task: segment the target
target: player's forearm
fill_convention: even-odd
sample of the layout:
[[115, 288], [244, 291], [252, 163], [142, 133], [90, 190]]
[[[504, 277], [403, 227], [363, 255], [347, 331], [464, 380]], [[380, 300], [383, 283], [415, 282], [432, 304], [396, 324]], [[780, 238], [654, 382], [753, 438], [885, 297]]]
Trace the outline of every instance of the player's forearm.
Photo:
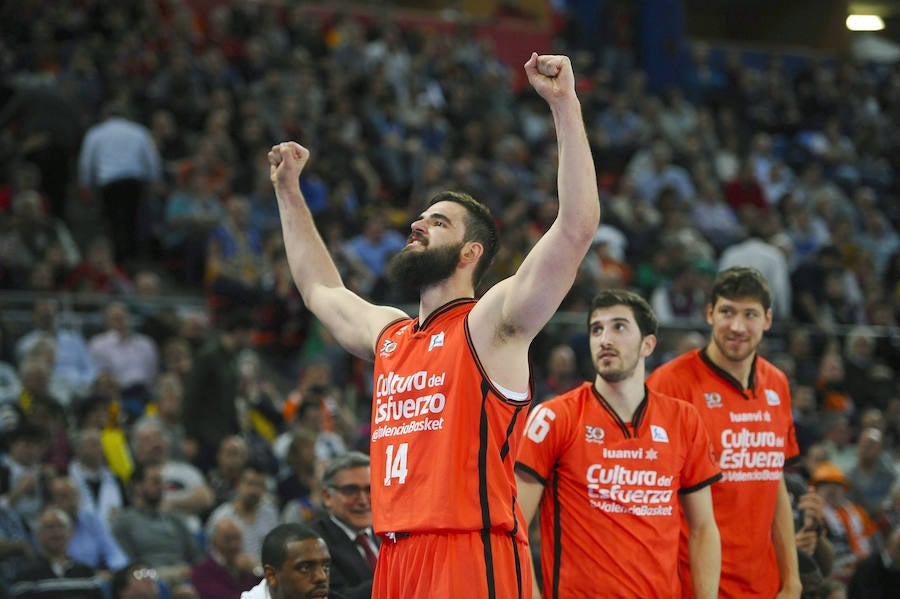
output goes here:
[[772, 527], [772, 538], [781, 581], [781, 590], [778, 597], [799, 597], [801, 589], [795, 539], [793, 513], [789, 497], [784, 480], [782, 478], [777, 496]]
[[584, 126], [580, 103], [576, 96], [568, 96], [559, 100], [551, 106], [557, 135], [559, 158], [558, 180], [559, 210], [557, 221], [562, 224], [569, 238], [586, 243], [585, 252], [599, 224], [600, 208], [597, 181], [594, 164]]
[[280, 213], [285, 248], [293, 279], [308, 307], [315, 312], [315, 308], [309, 304], [315, 300], [314, 291], [318, 285], [331, 288], [343, 287], [343, 283], [336, 267], [316, 227], [311, 213], [298, 186], [276, 185], [275, 189]]
[[695, 599], [715, 599], [718, 593], [721, 565], [721, 551], [720, 536], [715, 521], [692, 528], [688, 541], [690, 567]]

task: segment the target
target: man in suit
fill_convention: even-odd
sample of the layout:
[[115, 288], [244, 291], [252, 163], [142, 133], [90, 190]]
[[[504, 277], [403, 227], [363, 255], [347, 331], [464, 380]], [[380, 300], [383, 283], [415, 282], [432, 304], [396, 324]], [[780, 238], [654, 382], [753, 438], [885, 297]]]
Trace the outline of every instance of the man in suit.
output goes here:
[[359, 452], [349, 452], [332, 459], [325, 467], [322, 478], [322, 497], [327, 514], [310, 523], [310, 527], [322, 536], [328, 547], [332, 558], [330, 587], [350, 599], [367, 599], [371, 597], [374, 572], [380, 541], [373, 535], [372, 526], [369, 457]]

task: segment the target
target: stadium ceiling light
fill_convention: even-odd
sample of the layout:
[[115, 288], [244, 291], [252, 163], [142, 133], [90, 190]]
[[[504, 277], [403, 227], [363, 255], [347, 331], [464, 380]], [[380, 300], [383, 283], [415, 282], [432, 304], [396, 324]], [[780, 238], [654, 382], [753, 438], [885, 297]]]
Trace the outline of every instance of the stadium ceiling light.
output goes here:
[[877, 15], [851, 14], [846, 18], [846, 28], [852, 31], [879, 31], [884, 29], [885, 27], [883, 19]]

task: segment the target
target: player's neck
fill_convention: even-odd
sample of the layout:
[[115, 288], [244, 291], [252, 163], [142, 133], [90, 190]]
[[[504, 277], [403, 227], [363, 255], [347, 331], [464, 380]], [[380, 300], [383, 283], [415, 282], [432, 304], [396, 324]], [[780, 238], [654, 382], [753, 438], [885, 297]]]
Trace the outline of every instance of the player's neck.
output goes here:
[[598, 392], [614, 410], [619, 417], [625, 422], [631, 422], [635, 412], [645, 396], [643, 370], [638, 377], [637, 373], [627, 379], [619, 382], [611, 383], [598, 376], [595, 379], [594, 386]]
[[730, 375], [738, 381], [745, 390], [748, 387], [754, 359], [756, 355], [755, 352], [746, 358], [739, 361], [731, 360], [721, 353], [714, 342], [710, 342], [706, 348], [706, 355], [716, 366]]
[[423, 289], [420, 294], [419, 316], [419, 323], [423, 322], [433, 311], [451, 301], [459, 298], [470, 297], [474, 297], [474, 291], [471, 281], [464, 282], [461, 276], [454, 275], [444, 280], [429, 286]]

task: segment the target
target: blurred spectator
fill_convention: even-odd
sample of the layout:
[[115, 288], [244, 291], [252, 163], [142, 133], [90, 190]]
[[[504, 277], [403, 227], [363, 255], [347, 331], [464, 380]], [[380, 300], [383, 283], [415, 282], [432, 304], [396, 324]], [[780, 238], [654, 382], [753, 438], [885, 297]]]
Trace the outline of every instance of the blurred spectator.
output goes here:
[[[255, 465], [249, 464], [242, 470], [233, 499], [217, 507], [208, 518], [206, 525], [207, 537], [211, 536], [215, 524], [221, 519], [231, 519], [240, 527], [242, 535], [242, 551], [257, 560], [261, 552], [263, 537], [278, 524], [278, 511], [267, 495], [265, 472]], [[258, 562], [254, 562], [258, 566], [263, 566]]]
[[885, 502], [888, 498], [893, 484], [897, 477], [892, 464], [883, 453], [884, 449], [884, 436], [882, 431], [876, 428], [866, 428], [861, 431], [857, 444], [857, 457], [855, 465], [849, 470], [847, 475], [850, 485], [850, 498], [861, 506], [875, 520], [879, 519]]
[[185, 385], [184, 408], [183, 412], [187, 436], [199, 444], [198, 463], [201, 468], [207, 469], [212, 466], [218, 446], [224, 437], [242, 432], [236, 403], [240, 380], [237, 358], [241, 350], [250, 346], [253, 324], [248, 312], [236, 309], [226, 317], [217, 334], [212, 337], [195, 357], [193, 367]]
[[52, 81], [24, 81], [18, 85], [7, 101], [0, 108], [0, 131], [9, 128], [15, 131], [17, 146], [23, 160], [36, 166], [40, 173], [39, 184], [47, 199], [49, 212], [57, 219], [66, 220], [67, 209], [78, 144], [81, 133], [79, 116], [73, 101]]
[[170, 459], [191, 462], [196, 456], [197, 451], [196, 444], [187, 439], [183, 419], [182, 409], [183, 397], [183, 384], [175, 374], [167, 373], [157, 377], [153, 391], [154, 402], [147, 406], [146, 415], [156, 418], [160, 425], [165, 436]]
[[383, 281], [387, 260], [405, 246], [406, 241], [403, 235], [389, 227], [389, 221], [383, 213], [374, 210], [365, 220], [362, 233], [347, 240], [344, 249], [351, 259], [360, 263], [367, 269], [366, 279], [372, 281], [372, 288], [361, 290], [367, 294], [385, 293], [375, 288]]
[[65, 282], [65, 288], [71, 291], [79, 293], [93, 293], [109, 295], [130, 295], [133, 291], [133, 283], [113, 255], [113, 250], [108, 237], [96, 237], [89, 242], [85, 258], [68, 275]]
[[844, 362], [846, 389], [858, 410], [870, 407], [883, 407], [895, 390], [891, 374], [881, 374], [887, 367], [881, 355], [876, 352], [876, 330], [866, 326], [855, 326], [848, 331], [844, 339]]
[[741, 163], [737, 176], [727, 182], [724, 189], [725, 200], [736, 214], [741, 215], [749, 211], [755, 211], [759, 213], [766, 213], [769, 208], [763, 189], [757, 180], [750, 160], [746, 159]]
[[247, 442], [251, 461], [265, 467], [272, 474], [276, 474], [277, 468], [271, 449], [271, 444], [282, 427], [283, 418], [279, 393], [270, 379], [270, 375], [262, 370], [264, 366], [258, 354], [250, 349], [245, 349], [238, 356], [239, 387], [236, 400], [239, 419], [242, 433]]
[[191, 464], [169, 458], [167, 443], [158, 420], [153, 418], [145, 417], [138, 420], [133, 427], [131, 437], [135, 464], [146, 467], [159, 466], [164, 486], [162, 491], [161, 508], [165, 509], [182, 515], [193, 533], [199, 532], [201, 524], [199, 516], [205, 513], [213, 506], [214, 496], [202, 473]]
[[15, 510], [0, 501], [0, 593], [4, 593], [10, 584], [17, 580], [17, 573], [34, 558], [34, 550], [30, 533], [24, 521]]
[[849, 482], [841, 469], [831, 463], [826, 462], [818, 466], [814, 472], [810, 481], [815, 487], [817, 493], [825, 499], [824, 519], [828, 538], [831, 542], [835, 551], [833, 577], [844, 582], [848, 581], [857, 563], [872, 552], [872, 535], [878, 530], [870, 517], [861, 507], [848, 499]]
[[116, 515], [112, 523], [112, 531], [119, 544], [132, 561], [140, 561], [157, 570], [161, 579], [170, 585], [184, 583], [189, 579], [192, 564], [198, 561], [199, 554], [195, 540], [181, 516], [162, 508], [163, 480], [161, 469], [156, 465], [145, 466], [136, 464], [130, 483], [133, 505]]
[[115, 476], [107, 466], [100, 431], [95, 429], [83, 428], [75, 433], [73, 440], [74, 453], [68, 467], [68, 475], [78, 491], [80, 509], [94, 514], [103, 522], [108, 524], [114, 515], [127, 504], [127, 497], [122, 480]]
[[102, 121], [91, 126], [85, 134], [79, 157], [79, 184], [84, 190], [93, 192], [101, 204], [102, 212], [107, 222], [109, 236], [113, 241], [115, 262], [126, 264], [138, 257], [140, 242], [146, 240], [147, 233], [139, 227], [139, 216], [145, 202], [151, 199], [152, 184], [161, 180], [163, 173], [161, 160], [155, 143], [148, 129], [132, 118], [133, 107], [125, 97], [121, 96], [109, 102], [103, 109]]
[[707, 178], [699, 183], [698, 197], [691, 207], [691, 219], [698, 229], [711, 244], [719, 251], [740, 241], [744, 234], [743, 229], [734, 211], [723, 199], [718, 183], [711, 178]]
[[112, 302], [105, 310], [106, 331], [91, 338], [89, 345], [89, 352], [98, 369], [112, 374], [121, 392], [124, 405], [135, 414], [141, 413], [150, 399], [153, 382], [159, 371], [159, 361], [158, 350], [154, 341], [148, 336], [135, 332], [128, 306], [120, 302]]
[[90, 357], [86, 340], [78, 330], [71, 326], [63, 326], [66, 317], [60, 315], [58, 301], [54, 299], [38, 299], [32, 307], [32, 329], [16, 341], [16, 357], [21, 361], [28, 352], [32, 344], [43, 334], [51, 335], [55, 341], [53, 371], [68, 387], [85, 392], [93, 382], [97, 373], [96, 367]]
[[207, 557], [194, 566], [191, 573], [191, 580], [201, 599], [240, 599], [241, 593], [250, 589], [259, 582], [260, 577], [253, 572], [259, 558], [243, 552], [242, 532], [240, 527], [232, 518], [222, 517], [210, 526], [210, 545]]
[[567, 344], [554, 345], [549, 351], [543, 375], [535, 383], [535, 390], [534, 394], [535, 402], [540, 402], [573, 389], [584, 381], [578, 371], [577, 357], [571, 346]]
[[279, 478], [277, 487], [280, 506], [282, 510], [280, 520], [284, 522], [305, 522], [311, 520], [317, 511], [319, 484], [319, 463], [315, 455], [315, 434], [302, 430], [297, 430], [291, 433], [291, 438], [284, 461], [285, 471]]
[[73, 534], [73, 523], [68, 515], [60, 508], [50, 507], [42, 511], [36, 527], [37, 555], [17, 576], [18, 581], [11, 590], [12, 596], [30, 599], [102, 599], [103, 595], [94, 569], [82, 563], [70, 559], [66, 552]]
[[246, 441], [240, 435], [233, 435], [222, 439], [217, 450], [215, 466], [207, 473], [207, 479], [214, 494], [213, 506], [217, 506], [229, 501], [234, 497], [241, 475], [249, 460], [249, 452]]
[[693, 184], [687, 171], [683, 168], [672, 163], [671, 149], [669, 145], [662, 141], [658, 141], [653, 144], [650, 164], [648, 164], [646, 169], [634, 173], [635, 185], [641, 199], [652, 204], [656, 204], [662, 191], [667, 188], [671, 188], [678, 199], [690, 205], [693, 201], [696, 194]]
[[783, 252], [769, 241], [763, 228], [757, 224], [750, 224], [748, 239], [727, 247], [720, 256], [718, 267], [719, 271], [735, 266], [753, 267], [759, 270], [765, 277], [771, 287], [772, 295], [773, 313], [777, 321], [786, 321], [791, 317], [792, 293], [789, 268]]
[[208, 241], [205, 277], [208, 289], [226, 309], [239, 306], [254, 307], [261, 301], [261, 282], [264, 266], [263, 240], [261, 231], [257, 229], [250, 219], [250, 207], [246, 198], [234, 195], [225, 200], [225, 215], [219, 225], [211, 231]]
[[8, 434], [8, 452], [0, 458], [0, 497], [5, 505], [12, 507], [32, 530], [46, 501], [48, 473], [39, 461], [47, 446], [47, 431], [24, 419], [15, 429]]
[[824, 436], [823, 429], [822, 415], [817, 403], [815, 391], [811, 385], [799, 384], [794, 383], [792, 390], [792, 401], [791, 405], [798, 445], [803, 454], [811, 445], [822, 440]]
[[654, 289], [650, 297], [650, 303], [661, 324], [665, 326], [684, 325], [691, 325], [702, 321], [706, 312], [706, 295], [703, 287], [700, 283], [700, 274], [697, 268], [690, 264], [683, 264], [671, 269], [668, 279]]
[[182, 282], [192, 285], [199, 285], [203, 280], [207, 257], [207, 245], [209, 236], [224, 216], [224, 209], [219, 198], [208, 189], [204, 171], [194, 170], [187, 175], [187, 181], [176, 188], [167, 199], [164, 217], [164, 232], [161, 241], [166, 261], [170, 271]]
[[828, 460], [843, 471], [849, 470], [856, 461], [856, 449], [852, 441], [852, 433], [848, 417], [844, 414], [838, 412], [826, 410], [823, 419], [823, 425], [824, 439], [822, 443], [827, 453]]
[[60, 509], [68, 515], [73, 525], [73, 533], [68, 545], [67, 554], [72, 560], [90, 566], [100, 577], [109, 578], [113, 571], [125, 566], [129, 560], [113, 537], [107, 522], [99, 517], [95, 512], [79, 507], [79, 492], [72, 480], [67, 477], [56, 477], [49, 484], [49, 505]]
[[859, 563], [849, 582], [847, 597], [851, 599], [887, 599], [894, 596], [900, 587], [900, 527], [894, 527], [890, 532], [882, 550], [867, 557]]

